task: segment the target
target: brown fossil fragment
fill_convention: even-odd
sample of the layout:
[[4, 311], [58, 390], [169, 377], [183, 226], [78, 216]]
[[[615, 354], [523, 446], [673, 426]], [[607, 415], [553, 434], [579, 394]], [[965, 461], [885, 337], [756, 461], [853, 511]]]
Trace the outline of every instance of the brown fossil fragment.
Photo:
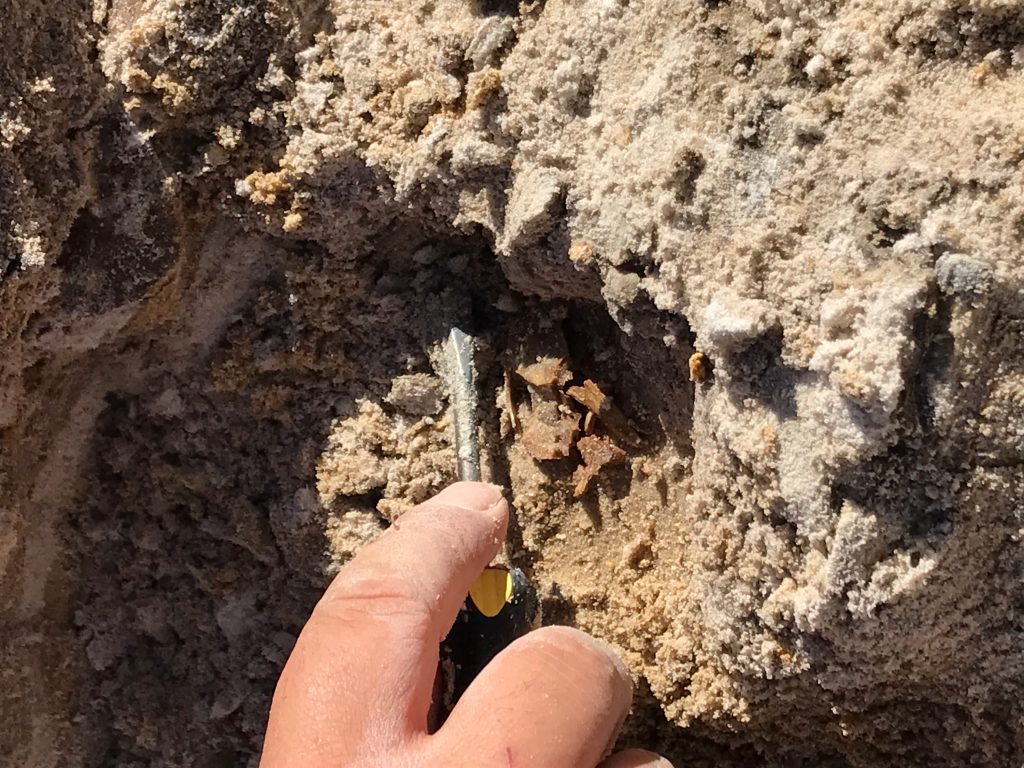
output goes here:
[[569, 387], [566, 392], [569, 396], [582, 405], [596, 417], [613, 437], [620, 442], [632, 446], [638, 446], [641, 442], [639, 436], [622, 413], [614, 404], [610, 396], [606, 395], [594, 381], [587, 379], [582, 386]]
[[523, 427], [522, 444], [534, 459], [540, 461], [555, 460], [568, 457], [578, 434], [578, 416], [564, 413], [555, 400], [539, 400], [520, 414]]
[[546, 357], [534, 363], [519, 366], [516, 371], [517, 375], [529, 384], [540, 388], [558, 388], [563, 386], [571, 380], [573, 374], [567, 367], [563, 358], [557, 357]]
[[507, 369], [503, 371], [504, 380], [503, 384], [505, 401], [504, 406], [508, 415], [509, 425], [514, 433], [520, 433], [522, 428], [519, 419], [518, 412], [513, 394], [513, 389], [511, 373]]
[[575, 483], [574, 496], [578, 498], [587, 491], [592, 481], [605, 466], [623, 461], [626, 454], [607, 437], [590, 435], [582, 437], [577, 444], [584, 463], [577, 467], [572, 477]]
[[691, 355], [688, 361], [690, 382], [701, 383], [705, 381], [710, 374], [710, 364], [708, 358], [703, 352], [697, 351]]

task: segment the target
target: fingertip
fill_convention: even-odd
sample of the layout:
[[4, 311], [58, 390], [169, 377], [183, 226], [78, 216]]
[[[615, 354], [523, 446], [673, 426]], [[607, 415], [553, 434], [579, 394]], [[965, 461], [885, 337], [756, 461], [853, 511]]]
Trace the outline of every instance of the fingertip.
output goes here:
[[607, 682], [610, 707], [608, 713], [617, 713], [617, 719], [610, 730], [605, 748], [606, 753], [612, 748], [632, 706], [634, 687], [632, 676], [622, 659], [610, 644], [576, 628], [564, 626], [547, 626], [527, 635], [525, 639], [532, 638], [534, 642], [556, 646], [561, 649], [565, 657], [576, 663], [588, 655], [592, 660], [593, 678], [595, 682], [602, 677], [596, 671], [602, 669]]
[[500, 486], [488, 483], [468, 481], [460, 481], [450, 485], [426, 502], [423, 506], [430, 506], [445, 505], [474, 511], [485, 512], [491, 511], [503, 501], [503, 492]]
[[[500, 486], [479, 482], [461, 481], [448, 486], [432, 498], [421, 504], [410, 513], [410, 521], [426, 512], [422, 519], [430, 519], [431, 513], [444, 515], [453, 510], [474, 513], [486, 520], [490, 529], [494, 531], [497, 544], [504, 539], [509, 517], [509, 507]], [[400, 518], [401, 524], [407, 524], [405, 520]]]
[[586, 649], [605, 659], [613, 672], [618, 688], [631, 700], [634, 686], [632, 676], [624, 662], [612, 646], [607, 642], [576, 628], [565, 626], [548, 626], [534, 632], [527, 636], [536, 640], [566, 644], [571, 648]]
[[[474, 748], [484, 755], [516, 755], [520, 764], [549, 768], [573, 765], [596, 765], [611, 747], [630, 709], [632, 697], [632, 678], [611, 646], [573, 628], [548, 625], [517, 639], [494, 658], [468, 688], [438, 734], [437, 749]], [[493, 727], [481, 735], [478, 724], [485, 719]]]

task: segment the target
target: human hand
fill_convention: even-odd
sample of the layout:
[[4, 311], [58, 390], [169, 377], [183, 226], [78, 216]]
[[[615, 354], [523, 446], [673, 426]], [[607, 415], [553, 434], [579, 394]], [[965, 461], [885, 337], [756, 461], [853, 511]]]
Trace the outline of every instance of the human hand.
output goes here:
[[[325, 592], [302, 631], [275, 690], [260, 767], [273, 768], [594, 768], [611, 745], [631, 705], [632, 684], [627, 670], [609, 647], [577, 630], [558, 626], [541, 628], [513, 642], [478, 675], [437, 733], [428, 734], [427, 726], [441, 642], [454, 621], [471, 584], [497, 552], [506, 532], [508, 508], [496, 486], [462, 482], [450, 486], [431, 500], [411, 510], [346, 565]], [[662, 757], [633, 749], [610, 758], [601, 768], [672, 768]]]

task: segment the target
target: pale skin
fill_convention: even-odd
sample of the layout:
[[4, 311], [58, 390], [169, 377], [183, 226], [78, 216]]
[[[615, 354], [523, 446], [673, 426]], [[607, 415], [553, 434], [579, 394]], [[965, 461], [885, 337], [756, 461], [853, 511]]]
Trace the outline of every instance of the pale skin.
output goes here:
[[628, 750], [603, 760], [631, 706], [631, 677], [610, 647], [580, 631], [563, 627], [546, 627], [532, 632], [509, 645], [477, 677], [437, 733], [427, 733], [440, 643], [450, 628], [473, 580], [498, 552], [507, 530], [508, 506], [497, 487], [481, 483], [457, 483], [411, 511], [349, 562], [326, 590], [301, 633], [275, 690], [260, 766], [264, 768], [634, 768], [672, 768], [665, 759], [643, 750]]

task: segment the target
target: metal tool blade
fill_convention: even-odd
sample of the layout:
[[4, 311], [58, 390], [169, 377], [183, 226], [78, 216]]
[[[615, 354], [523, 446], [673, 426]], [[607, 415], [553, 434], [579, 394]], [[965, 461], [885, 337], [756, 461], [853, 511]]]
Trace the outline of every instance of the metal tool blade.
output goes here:
[[453, 416], [459, 480], [477, 481], [481, 479], [480, 447], [478, 442], [477, 393], [474, 368], [474, 339], [458, 328], [453, 327], [448, 338], [449, 376], [449, 386]]

